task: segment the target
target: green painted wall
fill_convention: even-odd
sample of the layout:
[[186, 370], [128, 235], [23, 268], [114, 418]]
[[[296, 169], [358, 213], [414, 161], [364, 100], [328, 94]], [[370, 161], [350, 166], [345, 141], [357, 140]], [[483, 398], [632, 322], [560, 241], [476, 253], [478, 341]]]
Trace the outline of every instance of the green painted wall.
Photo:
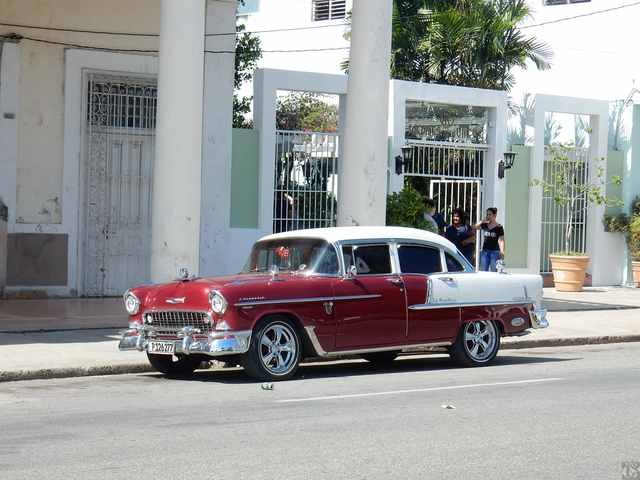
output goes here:
[[[623, 200], [623, 185], [614, 185], [610, 184], [612, 176], [618, 176], [624, 179], [625, 171], [625, 154], [621, 151], [609, 151], [607, 159], [607, 178], [608, 182], [607, 189], [607, 197], [619, 200]], [[613, 215], [621, 213], [626, 209], [623, 207], [612, 206], [606, 208], [606, 214]]]
[[532, 154], [532, 148], [523, 146], [513, 146], [512, 150], [517, 154], [513, 167], [505, 172], [506, 181], [505, 226], [506, 257], [505, 261], [508, 268], [527, 268], [528, 230], [529, 184], [530, 159]]
[[[507, 245], [506, 260], [507, 266], [515, 268], [526, 268], [528, 236], [529, 173], [531, 157], [534, 149], [524, 146], [513, 146], [512, 150], [518, 154], [513, 167], [506, 172], [506, 203], [505, 232]], [[612, 176], [617, 175], [624, 177], [625, 159], [623, 152], [617, 151], [609, 151], [607, 159], [607, 176], [610, 182]], [[607, 185], [607, 195], [619, 199], [623, 199], [623, 185]], [[607, 214], [616, 214], [622, 210], [618, 207], [607, 207]]]
[[231, 204], [230, 227], [235, 228], [257, 228], [259, 203], [258, 193], [259, 169], [258, 131], [250, 129], [233, 129], [232, 136], [231, 198]]

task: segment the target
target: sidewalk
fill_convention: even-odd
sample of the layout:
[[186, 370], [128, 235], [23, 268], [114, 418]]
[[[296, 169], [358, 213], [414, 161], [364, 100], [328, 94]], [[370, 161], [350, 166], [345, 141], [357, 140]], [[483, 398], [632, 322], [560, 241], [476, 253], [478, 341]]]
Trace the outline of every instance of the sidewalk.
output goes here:
[[[127, 319], [122, 307], [122, 300], [118, 299], [106, 299], [0, 300], [0, 381], [28, 379], [139, 372], [150, 370], [145, 355], [138, 352], [119, 352], [117, 348], [119, 330], [127, 327]], [[550, 327], [522, 337], [503, 338], [503, 349], [640, 341], [640, 289], [612, 288], [589, 288], [579, 294], [561, 294], [552, 289], [545, 289], [544, 304], [549, 310]]]

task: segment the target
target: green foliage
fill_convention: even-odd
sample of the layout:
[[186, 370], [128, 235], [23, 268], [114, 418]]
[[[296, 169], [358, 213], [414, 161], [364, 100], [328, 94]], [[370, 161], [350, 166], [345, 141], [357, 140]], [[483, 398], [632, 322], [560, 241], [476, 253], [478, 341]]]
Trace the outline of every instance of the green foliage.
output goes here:
[[631, 215], [634, 216], [640, 216], [640, 196], [636, 196], [632, 203], [631, 208]]
[[[404, 80], [505, 90], [510, 90], [514, 83], [514, 78], [511, 72], [514, 67], [526, 68], [528, 61], [532, 61], [538, 69], [549, 69], [552, 50], [544, 43], [524, 35], [519, 28], [520, 24], [530, 16], [531, 12], [525, 0], [394, 0], [391, 63], [391, 77]], [[348, 64], [342, 66], [347, 70]]]
[[245, 119], [245, 115], [250, 112], [251, 108], [252, 97], [239, 97], [237, 90], [246, 82], [252, 79], [254, 71], [259, 60], [262, 56], [261, 42], [259, 38], [250, 33], [243, 33], [245, 29], [244, 25], [238, 25], [236, 28], [237, 33], [236, 38], [235, 61], [234, 82], [234, 89], [236, 92], [233, 97], [233, 128], [251, 128], [253, 124]]
[[[612, 206], [623, 206], [620, 200], [607, 197], [605, 193], [607, 183], [603, 166], [604, 159], [600, 159], [596, 167], [595, 182], [582, 182], [585, 166], [584, 162], [576, 159], [571, 154], [574, 146], [559, 144], [548, 146], [550, 156], [551, 178], [534, 179], [529, 183], [533, 186], [540, 186], [545, 194], [551, 197], [556, 205], [565, 211], [561, 218], [564, 223], [564, 239], [565, 247], [563, 251], [558, 253], [562, 255], [569, 254], [574, 225], [574, 219], [586, 215], [588, 206], [592, 204]], [[623, 181], [618, 175], [611, 178], [611, 184], [620, 185]]]
[[399, 226], [416, 228], [430, 231], [437, 233], [433, 225], [424, 218], [425, 210], [425, 203], [421, 194], [414, 188], [410, 185], [406, 185], [400, 192], [390, 194], [387, 198], [386, 219], [386, 224], [390, 226]]
[[283, 130], [311, 131], [316, 132], [333, 132], [337, 131], [338, 125], [338, 111], [337, 106], [326, 102], [326, 95], [304, 92], [296, 92], [290, 94], [283, 98], [279, 98], [276, 111], [276, 128]]
[[626, 213], [622, 213], [615, 215], [604, 215], [603, 219], [603, 223], [605, 231], [611, 233], [621, 233], [626, 234], [628, 231], [630, 221], [630, 217]]
[[635, 215], [629, 224], [627, 240], [627, 244], [630, 256], [633, 261], [640, 261], [640, 215]]

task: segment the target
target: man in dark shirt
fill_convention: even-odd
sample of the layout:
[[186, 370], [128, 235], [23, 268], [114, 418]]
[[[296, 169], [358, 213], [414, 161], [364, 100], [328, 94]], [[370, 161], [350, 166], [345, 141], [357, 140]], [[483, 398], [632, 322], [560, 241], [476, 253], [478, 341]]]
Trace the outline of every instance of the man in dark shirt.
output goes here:
[[466, 222], [466, 215], [463, 210], [458, 208], [453, 211], [452, 216], [452, 224], [448, 226], [445, 233], [445, 237], [453, 243], [454, 243], [460, 252], [472, 263], [474, 262], [473, 258], [474, 254], [474, 229]]
[[480, 229], [483, 240], [483, 246], [480, 255], [480, 270], [485, 271], [496, 271], [496, 262], [504, 257], [505, 242], [504, 237], [504, 228], [496, 222], [497, 210], [495, 207], [487, 208], [486, 219], [479, 223], [473, 226], [474, 229]]

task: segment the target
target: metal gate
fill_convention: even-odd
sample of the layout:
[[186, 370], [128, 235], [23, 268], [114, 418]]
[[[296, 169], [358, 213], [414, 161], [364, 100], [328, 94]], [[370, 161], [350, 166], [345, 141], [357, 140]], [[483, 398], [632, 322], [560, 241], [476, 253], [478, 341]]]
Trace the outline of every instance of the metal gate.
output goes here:
[[[460, 208], [466, 213], [469, 223], [473, 224], [481, 221], [483, 208], [483, 179], [484, 167], [489, 146], [485, 144], [476, 144], [453, 142], [419, 141], [413, 140], [409, 142], [413, 149], [411, 163], [404, 166], [405, 183], [410, 182], [435, 201], [437, 212], [442, 214], [447, 224], [451, 223], [452, 210]], [[476, 237], [476, 265], [479, 259], [480, 236], [477, 232]]]
[[[551, 273], [549, 254], [564, 250], [566, 207], [556, 205], [553, 196], [553, 192], [543, 189], [542, 204], [542, 217], [541, 234], [540, 273]], [[580, 252], [585, 252], [587, 247], [586, 243], [587, 233], [587, 201], [586, 194], [583, 194], [579, 200], [573, 213], [573, 232], [570, 242], [570, 250]], [[588, 181], [589, 150], [585, 148], [572, 148], [563, 151], [563, 155], [567, 155], [569, 159], [579, 163], [576, 181], [583, 185]], [[543, 173], [546, 182], [555, 183], [561, 167], [552, 161], [552, 148], [546, 147], [545, 152], [544, 168]]]
[[86, 96], [83, 161], [84, 171], [84, 209], [82, 255], [82, 293], [88, 296], [108, 296], [121, 295], [129, 286], [149, 280], [150, 271], [150, 245], [151, 201], [154, 155], [157, 96], [156, 79], [116, 76], [89, 72], [86, 76], [87, 92]]
[[482, 204], [482, 182], [479, 180], [431, 180], [430, 185], [430, 198], [436, 202], [436, 211], [442, 213], [446, 219], [450, 219], [454, 208], [462, 208], [467, 214], [469, 219], [472, 223], [476, 223], [480, 220], [482, 213], [481, 202]]
[[276, 134], [276, 150], [274, 184], [273, 217], [273, 233], [309, 228], [331, 227], [336, 225], [337, 203], [339, 137], [338, 133], [329, 133], [290, 131], [278, 130]]

